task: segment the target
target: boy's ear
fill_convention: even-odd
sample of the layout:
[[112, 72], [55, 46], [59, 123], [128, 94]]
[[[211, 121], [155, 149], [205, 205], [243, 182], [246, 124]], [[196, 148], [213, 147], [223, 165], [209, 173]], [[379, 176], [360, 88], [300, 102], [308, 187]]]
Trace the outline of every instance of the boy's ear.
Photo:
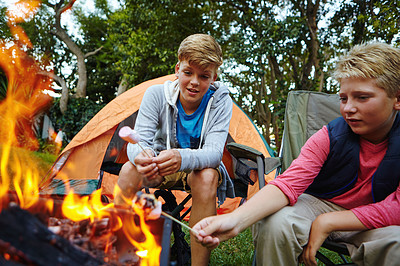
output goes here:
[[178, 75], [180, 64], [178, 61], [177, 64], [175, 66], [175, 76], [178, 77]]
[[214, 83], [217, 79], [218, 75], [219, 74], [215, 73], [213, 79], [212, 83]]
[[396, 110], [400, 110], [400, 91], [398, 93], [397, 91], [395, 106], [394, 104], [394, 109]]

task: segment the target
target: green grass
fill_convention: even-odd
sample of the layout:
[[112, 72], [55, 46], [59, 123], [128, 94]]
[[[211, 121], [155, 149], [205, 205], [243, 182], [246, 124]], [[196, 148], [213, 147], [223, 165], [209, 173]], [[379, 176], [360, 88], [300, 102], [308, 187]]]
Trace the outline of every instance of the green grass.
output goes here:
[[46, 153], [36, 152], [32, 152], [32, 156], [36, 157], [38, 159], [41, 166], [44, 170], [48, 170], [52, 165], [55, 161], [57, 157], [57, 155]]
[[[220, 244], [217, 248], [213, 250], [210, 257], [210, 261], [209, 265], [251, 265], [253, 258], [254, 248], [250, 227], [234, 238], [228, 240]], [[190, 244], [190, 236], [189, 231], [185, 228], [181, 228], [185, 234], [185, 240]], [[173, 238], [171, 242], [173, 243]]]
[[218, 248], [213, 251], [210, 258], [210, 265], [251, 265], [253, 260], [254, 251], [254, 247], [252, 237], [251, 230], [252, 229], [248, 228], [237, 236], [231, 239], [220, 244]]
[[[48, 171], [57, 157], [56, 155], [25, 150], [26, 149], [15, 147], [11, 147], [9, 150], [0, 145], [0, 161], [5, 160], [6, 164], [6, 168], [2, 170], [3, 177], [7, 176], [11, 179], [19, 173], [22, 179], [29, 173], [38, 177], [39, 180], [45, 177]], [[13, 190], [12, 184], [9, 190]]]

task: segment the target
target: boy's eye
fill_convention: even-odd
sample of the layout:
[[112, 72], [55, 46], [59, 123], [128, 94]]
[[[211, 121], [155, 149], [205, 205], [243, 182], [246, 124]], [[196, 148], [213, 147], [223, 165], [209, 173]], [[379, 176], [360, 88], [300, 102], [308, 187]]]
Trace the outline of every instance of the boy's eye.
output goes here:
[[185, 71], [183, 72], [187, 75], [190, 75], [192, 73], [189, 71]]
[[209, 76], [207, 75], [203, 75], [202, 78], [205, 79], [209, 79]]
[[341, 97], [339, 98], [340, 102], [343, 102], [347, 100], [347, 98], [345, 97]]

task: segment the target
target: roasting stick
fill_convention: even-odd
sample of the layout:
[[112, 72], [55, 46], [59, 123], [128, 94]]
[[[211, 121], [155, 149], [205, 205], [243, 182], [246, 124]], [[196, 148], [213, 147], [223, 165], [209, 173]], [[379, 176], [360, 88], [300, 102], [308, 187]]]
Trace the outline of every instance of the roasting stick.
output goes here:
[[[172, 216], [168, 214], [163, 211], [162, 210], [161, 215], [165, 216], [165, 217], [170, 219], [186, 228], [192, 232], [197, 235], [199, 235], [198, 231], [195, 230], [190, 227], [184, 223], [180, 221]], [[111, 208], [107, 208], [107, 211], [115, 212], [119, 212], [131, 214], [132, 212], [127, 210], [121, 209], [116, 210]]]
[[168, 214], [163, 211], [162, 210], [161, 214], [166, 217], [172, 220], [186, 228], [192, 232], [196, 235], [199, 235], [198, 231], [195, 230], [190, 227], [184, 223], [180, 221], [172, 216]]
[[140, 136], [136, 131], [132, 129], [128, 126], [125, 126], [121, 128], [119, 132], [119, 136], [126, 141], [127, 141], [133, 144], [138, 144], [140, 148], [144, 151], [146, 155], [150, 158], [152, 157], [140, 144], [139, 142], [141, 138], [140, 137]]

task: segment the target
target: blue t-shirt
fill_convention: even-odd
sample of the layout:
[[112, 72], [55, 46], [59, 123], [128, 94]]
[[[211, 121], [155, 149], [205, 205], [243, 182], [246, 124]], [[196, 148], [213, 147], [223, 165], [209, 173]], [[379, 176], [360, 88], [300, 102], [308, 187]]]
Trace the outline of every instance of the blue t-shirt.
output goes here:
[[199, 146], [200, 137], [204, 118], [205, 111], [209, 100], [215, 91], [216, 90], [208, 89], [196, 111], [193, 114], [187, 115], [184, 110], [178, 98], [177, 103], [178, 112], [177, 123], [177, 138], [180, 148], [186, 148], [197, 149]]

